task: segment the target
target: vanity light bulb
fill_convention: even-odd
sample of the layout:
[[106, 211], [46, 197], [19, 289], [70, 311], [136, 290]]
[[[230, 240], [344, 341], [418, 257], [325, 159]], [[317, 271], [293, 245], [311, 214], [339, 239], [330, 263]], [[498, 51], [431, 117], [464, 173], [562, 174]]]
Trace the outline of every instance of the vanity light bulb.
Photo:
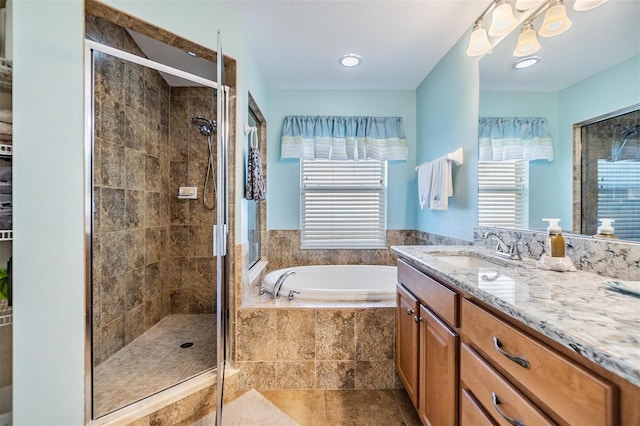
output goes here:
[[523, 27], [518, 39], [516, 47], [513, 53], [514, 56], [519, 57], [524, 57], [534, 53], [540, 50], [541, 46], [537, 39], [536, 31], [534, 30], [532, 25], [528, 24]]
[[517, 21], [514, 16], [510, 5], [508, 1], [499, 1], [498, 5], [493, 12], [492, 17], [492, 21], [489, 29], [488, 34], [495, 37], [504, 35], [508, 33], [517, 25]]
[[545, 37], [552, 37], [561, 34], [570, 28], [572, 24], [566, 13], [566, 8], [562, 2], [562, 0], [558, 0], [556, 4], [549, 8], [545, 14], [543, 23], [539, 33], [540, 36]]
[[606, 0], [577, 0], [574, 4], [574, 10], [579, 11], [585, 11], [593, 9], [600, 6], [608, 1]]
[[474, 30], [471, 35], [469, 45], [466, 54], [469, 56], [480, 56], [485, 54], [491, 50], [492, 46], [488, 38], [486, 29], [484, 29], [479, 23], [474, 26]]

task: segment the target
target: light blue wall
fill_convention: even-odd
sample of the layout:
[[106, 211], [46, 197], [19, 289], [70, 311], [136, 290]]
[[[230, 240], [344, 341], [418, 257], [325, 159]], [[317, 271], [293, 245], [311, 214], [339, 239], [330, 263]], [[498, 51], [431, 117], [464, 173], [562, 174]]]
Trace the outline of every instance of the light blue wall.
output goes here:
[[388, 229], [415, 229], [416, 186], [415, 157], [416, 126], [415, 91], [314, 91], [273, 90], [270, 94], [269, 103], [267, 159], [268, 202], [267, 229], [300, 229], [299, 209], [300, 198], [299, 179], [299, 160], [280, 160], [280, 142], [283, 118], [288, 115], [402, 116], [404, 123], [406, 136], [409, 147], [409, 158], [407, 162], [391, 161], [388, 167]]
[[462, 146], [464, 154], [464, 164], [460, 166], [453, 166], [453, 178], [454, 196], [449, 199], [449, 209], [445, 211], [420, 210], [417, 201], [414, 205], [417, 212], [417, 229], [423, 231], [473, 241], [473, 229], [477, 221], [477, 154], [479, 78], [478, 59], [466, 56], [468, 37], [466, 33], [429, 74], [417, 89], [416, 113], [417, 117], [417, 162], [431, 161]]
[[[14, 425], [84, 425], [85, 393], [84, 363], [85, 343], [85, 277], [83, 147], [83, 70], [84, 6], [81, 0], [22, 0], [14, 2], [14, 130], [16, 145], [14, 157], [15, 302], [14, 345]], [[247, 92], [251, 91], [266, 115], [267, 91], [250, 49], [242, 16], [221, 2], [206, 2], [195, 0], [171, 1], [141, 1], [127, 0], [108, 3], [142, 19], [212, 49], [216, 50], [216, 29], [222, 29], [225, 53], [238, 60], [237, 103], [238, 115], [235, 145], [246, 149], [246, 138], [241, 131], [247, 109]], [[239, 167], [236, 181], [239, 188], [243, 188], [243, 168]], [[243, 148], [237, 150], [236, 161], [243, 156]], [[238, 237], [246, 239], [246, 227]], [[38, 117], [38, 125], [34, 126], [33, 117]]]
[[565, 145], [572, 146], [572, 140], [560, 140], [559, 105], [559, 97], [557, 92], [480, 92], [479, 111], [480, 116], [491, 117], [547, 117], [550, 132], [554, 145], [554, 159], [551, 163], [543, 160], [530, 162], [529, 217], [529, 229], [546, 229], [546, 223], [539, 220], [544, 217], [560, 217], [562, 228], [572, 230], [572, 181], [567, 181], [564, 185], [559, 185], [562, 172], [566, 167], [571, 168], [573, 163], [572, 151], [566, 152]]
[[13, 422], [17, 425], [84, 425], [84, 268], [83, 189], [83, 3], [79, 0], [60, 1], [16, 1], [13, 6], [14, 20], [13, 128], [15, 145], [14, 158], [14, 286]]

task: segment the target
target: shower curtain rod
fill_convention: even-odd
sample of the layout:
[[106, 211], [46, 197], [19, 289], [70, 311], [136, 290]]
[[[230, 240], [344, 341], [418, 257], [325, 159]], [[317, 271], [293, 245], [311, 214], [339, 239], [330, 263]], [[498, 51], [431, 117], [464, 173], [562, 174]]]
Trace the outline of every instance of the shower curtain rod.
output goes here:
[[[102, 52], [140, 65], [151, 68], [155, 70], [165, 72], [174, 76], [181, 78], [216, 89], [218, 85], [217, 82], [171, 67], [167, 65], [144, 58], [91, 40], [85, 38], [85, 47]], [[229, 87], [225, 85], [221, 86], [227, 91]]]

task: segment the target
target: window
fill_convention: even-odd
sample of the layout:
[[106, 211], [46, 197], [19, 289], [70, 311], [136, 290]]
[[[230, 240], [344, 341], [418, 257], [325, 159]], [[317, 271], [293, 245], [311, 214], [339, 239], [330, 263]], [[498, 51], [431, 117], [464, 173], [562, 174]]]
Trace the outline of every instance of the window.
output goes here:
[[479, 167], [478, 222], [480, 226], [493, 226], [515, 228], [528, 228], [528, 213], [529, 209], [528, 192], [528, 162], [520, 160], [511, 160], [509, 161], [479, 161]]
[[374, 160], [346, 161], [316, 160], [301, 160], [301, 248], [381, 248], [386, 246], [386, 162]]
[[640, 202], [640, 162], [634, 161], [609, 161], [602, 159], [597, 160], [597, 179], [598, 183], [597, 210], [598, 219], [607, 218], [614, 219], [615, 235], [619, 238], [640, 241]]

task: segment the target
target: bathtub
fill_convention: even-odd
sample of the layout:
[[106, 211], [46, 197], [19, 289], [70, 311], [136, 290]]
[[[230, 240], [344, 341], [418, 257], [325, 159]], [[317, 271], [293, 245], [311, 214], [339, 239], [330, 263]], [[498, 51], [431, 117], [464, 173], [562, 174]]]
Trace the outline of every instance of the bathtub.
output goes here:
[[329, 300], [370, 301], [395, 300], [397, 274], [395, 266], [370, 265], [320, 265], [318, 266], [303, 266], [280, 269], [270, 272], [263, 278], [262, 285], [267, 292], [271, 293], [276, 282], [281, 275], [289, 271], [294, 271], [295, 274], [288, 276], [280, 289], [279, 296], [287, 298], [291, 290], [299, 292], [299, 294], [294, 294], [294, 299], [313, 300]]

